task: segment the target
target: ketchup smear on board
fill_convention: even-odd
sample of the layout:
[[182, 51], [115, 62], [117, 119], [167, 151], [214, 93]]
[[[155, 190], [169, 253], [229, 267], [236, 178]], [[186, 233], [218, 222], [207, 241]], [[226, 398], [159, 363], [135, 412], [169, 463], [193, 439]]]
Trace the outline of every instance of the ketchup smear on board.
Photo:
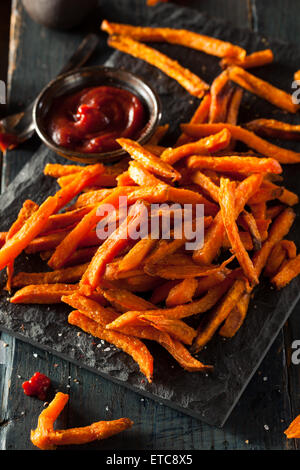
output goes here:
[[112, 151], [121, 148], [115, 139], [121, 137], [137, 139], [146, 123], [146, 115], [144, 107], [139, 98], [127, 90], [115, 87], [105, 86], [84, 88], [73, 94], [62, 96], [56, 99], [50, 110], [48, 124], [48, 133], [56, 145], [80, 152], [87, 153], [99, 153]]

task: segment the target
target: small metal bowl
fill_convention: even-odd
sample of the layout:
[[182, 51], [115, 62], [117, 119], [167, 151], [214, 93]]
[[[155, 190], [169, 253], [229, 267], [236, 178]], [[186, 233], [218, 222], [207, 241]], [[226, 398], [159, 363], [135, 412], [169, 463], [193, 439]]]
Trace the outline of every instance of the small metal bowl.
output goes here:
[[47, 132], [47, 119], [53, 100], [61, 96], [76, 92], [86, 87], [101, 86], [115, 86], [130, 91], [138, 97], [143, 104], [148, 115], [148, 120], [140, 135], [138, 142], [143, 145], [149, 140], [155, 131], [161, 119], [161, 106], [160, 101], [155, 91], [141, 78], [128, 72], [110, 67], [102, 66], [96, 66], [83, 68], [70, 72], [61, 75], [48, 84], [37, 97], [33, 111], [33, 116], [36, 132], [44, 143], [52, 150], [59, 155], [71, 160], [85, 163], [106, 162], [106, 163], [120, 160], [126, 153], [122, 148], [110, 152], [98, 153], [88, 153], [78, 152], [56, 145]]

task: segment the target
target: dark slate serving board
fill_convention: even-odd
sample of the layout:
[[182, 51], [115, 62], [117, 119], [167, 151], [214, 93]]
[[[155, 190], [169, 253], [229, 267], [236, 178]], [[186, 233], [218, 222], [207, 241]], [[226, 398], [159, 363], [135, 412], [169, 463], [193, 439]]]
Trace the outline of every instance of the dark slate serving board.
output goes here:
[[[66, 305], [47, 306], [23, 305], [10, 305], [4, 292], [0, 299], [0, 328], [22, 339], [80, 365], [123, 385], [213, 425], [222, 426], [300, 297], [300, 280], [296, 279], [281, 292], [275, 292], [265, 280], [256, 289], [245, 324], [232, 340], [224, 340], [216, 335], [199, 357], [204, 363], [215, 365], [214, 371], [208, 375], [184, 372], [168, 354], [156, 344], [148, 344], [154, 356], [154, 380], [152, 384], [147, 384], [133, 360], [124, 353], [84, 333], [77, 337], [78, 329], [67, 324], [67, 315], [70, 310]], [[0, 198], [1, 216], [1, 230], [6, 230], [14, 220], [24, 200], [30, 198], [39, 203], [56, 190], [54, 180], [43, 175], [43, 167], [50, 162], [65, 162], [42, 145]], [[246, 48], [250, 52], [267, 47], [266, 41], [246, 30], [230, 28], [226, 23], [210, 19], [189, 9], [175, 9], [173, 5], [161, 5], [153, 9], [142, 10], [141, 16], [135, 19], [137, 23], [187, 28], [237, 43]], [[171, 124], [170, 143], [177, 132], [179, 123], [188, 121], [198, 103], [197, 99], [190, 96], [175, 82], [153, 67], [116, 51], [107, 63], [129, 70], [143, 77], [153, 85], [159, 93], [163, 106], [163, 121]], [[290, 89], [293, 74], [300, 62], [300, 50], [278, 42], [269, 43], [275, 54], [276, 64], [254, 72], [284, 89]], [[160, 44], [155, 46], [210, 82], [219, 72], [218, 59], [178, 46]], [[271, 117], [297, 122], [297, 117], [282, 113], [267, 103], [246, 93], [240, 115], [240, 123], [258, 116]], [[16, 265], [16, 270], [38, 271], [44, 268], [38, 256], [32, 257], [21, 256]], [[297, 193], [299, 166], [285, 167], [285, 185]], [[297, 243], [300, 231], [298, 216], [289, 237]], [[130, 13], [121, 19], [117, 17], [117, 10], [112, 10], [108, 19], [131, 22]], [[5, 280], [2, 274], [1, 286]], [[96, 55], [93, 63], [98, 63]]]

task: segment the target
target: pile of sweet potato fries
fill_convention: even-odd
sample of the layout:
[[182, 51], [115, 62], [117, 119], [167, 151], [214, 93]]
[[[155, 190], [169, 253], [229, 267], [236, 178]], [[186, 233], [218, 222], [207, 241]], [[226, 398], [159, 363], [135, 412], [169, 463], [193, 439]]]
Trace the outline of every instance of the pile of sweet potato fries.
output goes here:
[[[168, 124], [159, 127], [151, 140], [144, 147], [132, 140], [122, 138], [117, 140], [129, 157], [109, 167], [99, 164], [84, 166], [47, 164], [43, 173], [56, 179], [61, 189], [39, 206], [31, 201], [25, 201], [16, 221], [8, 231], [1, 233], [0, 269], [7, 268], [7, 290], [19, 288], [9, 300], [13, 303], [65, 303], [73, 308], [67, 321], [94, 336], [115, 345], [132, 356], [150, 383], [153, 376], [153, 358], [143, 340], [155, 341], [168, 351], [186, 371], [206, 371], [212, 368], [190, 354], [199, 352], [216, 333], [225, 338], [232, 338], [241, 327], [246, 317], [252, 292], [262, 275], [269, 277], [272, 284], [279, 290], [300, 273], [300, 259], [293, 241], [286, 239], [295, 218], [292, 206], [298, 203], [298, 196], [282, 185], [282, 164], [300, 163], [300, 154], [274, 145], [262, 137], [299, 138], [300, 127], [269, 119], [260, 119], [238, 126], [238, 116], [244, 89], [291, 113], [297, 112], [299, 107], [289, 94], [256, 77], [244, 69], [271, 63], [274, 55], [269, 49], [248, 55], [241, 47], [189, 31], [166, 28], [133, 27], [104, 21], [101, 28], [108, 32], [110, 45], [160, 68], [201, 100], [191, 121], [181, 125], [181, 134], [172, 147], [161, 146], [161, 141], [168, 129]], [[194, 250], [186, 249], [186, 236], [175, 237], [175, 225], [170, 240], [145, 236], [133, 241], [129, 236], [129, 226], [139, 225], [142, 210], [150, 205], [163, 203], [167, 206], [188, 204], [194, 209], [199, 204], [204, 204], [204, 244]], [[221, 58], [221, 72], [210, 85], [179, 64], [139, 41], [165, 41], [190, 47]], [[99, 215], [99, 209], [108, 203], [118, 213], [124, 196], [130, 209], [127, 216], [104, 241], [99, 239], [95, 226], [105, 217]], [[51, 270], [41, 273], [14, 273], [14, 259], [24, 251], [28, 254], [38, 253]], [[244, 151], [237, 150], [238, 141], [244, 144]]]

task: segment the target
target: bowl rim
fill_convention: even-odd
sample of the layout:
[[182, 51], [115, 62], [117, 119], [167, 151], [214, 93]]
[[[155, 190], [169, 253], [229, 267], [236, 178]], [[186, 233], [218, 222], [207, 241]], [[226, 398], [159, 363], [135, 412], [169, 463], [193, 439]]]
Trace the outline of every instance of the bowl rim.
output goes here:
[[[99, 65], [95, 66], [83, 67], [59, 75], [48, 83], [40, 92], [35, 101], [32, 113], [33, 120], [36, 132], [44, 144], [57, 154], [69, 160], [85, 163], [102, 162], [113, 162], [119, 160], [128, 153], [122, 149], [115, 150], [110, 152], [94, 153], [87, 153], [75, 151], [65, 147], [62, 147], [54, 143], [50, 136], [44, 131], [41, 125], [42, 121], [40, 114], [41, 110], [40, 107], [44, 100], [47, 93], [60, 82], [63, 84], [65, 79], [73, 75], [83, 74], [87, 73], [92, 74], [101, 71], [105, 74], [115, 75], [120, 81], [120, 87], [122, 82], [126, 84], [131, 77], [142, 84], [152, 96], [155, 106], [155, 110], [152, 124], [144, 131], [137, 141], [140, 144], [145, 144], [151, 138], [159, 124], [162, 116], [162, 108], [161, 101], [158, 94], [148, 82], [144, 78], [137, 74], [128, 71], [122, 68], [118, 68], [104, 65]], [[126, 76], [127, 80], [120, 79], [117, 75], [121, 74]], [[66, 93], [72, 92], [72, 85]], [[135, 88], [132, 84], [130, 88], [134, 91]], [[74, 88], [79, 88], [77, 83]], [[138, 89], [136, 94], [139, 96]], [[82, 88], [85, 88], [83, 83]]]

